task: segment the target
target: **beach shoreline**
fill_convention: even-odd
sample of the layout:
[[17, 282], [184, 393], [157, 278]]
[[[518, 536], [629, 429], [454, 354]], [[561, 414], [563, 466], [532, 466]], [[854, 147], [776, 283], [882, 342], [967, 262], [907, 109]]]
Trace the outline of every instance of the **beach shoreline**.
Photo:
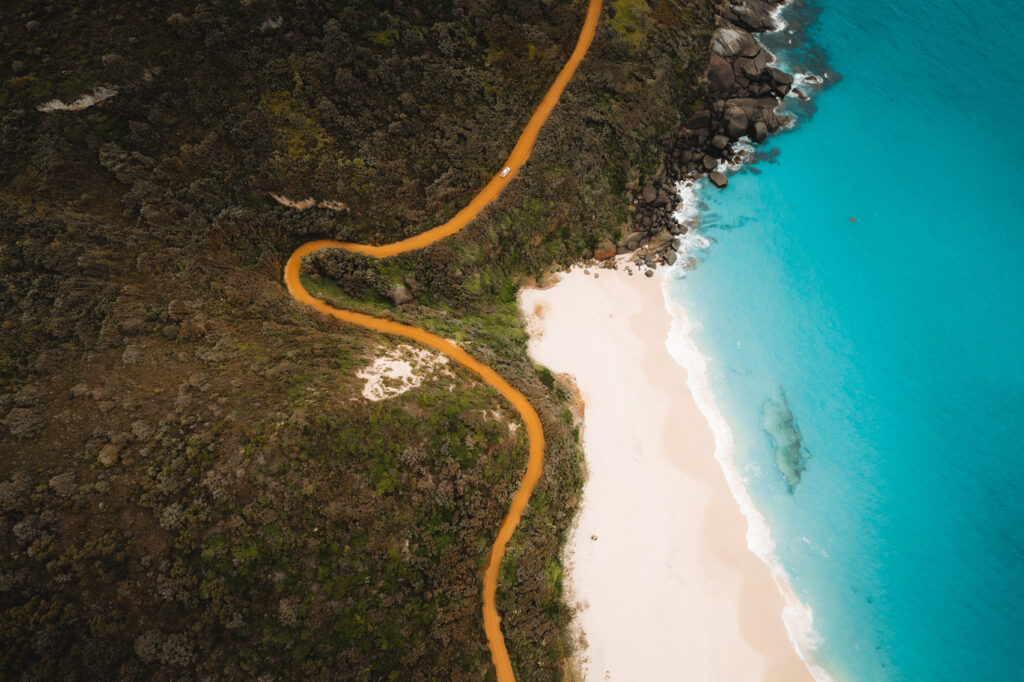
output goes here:
[[691, 393], [685, 368], [671, 356], [666, 345], [673, 319], [666, 307], [662, 287], [664, 272], [648, 277], [619, 270], [577, 266], [549, 288], [523, 290], [520, 301], [530, 335], [530, 355], [556, 373], [571, 375], [585, 407], [582, 434], [587, 473], [580, 510], [566, 545], [564, 558], [567, 602], [576, 610], [574, 624], [581, 642], [578, 659], [586, 679], [720, 679], [807, 680], [814, 679], [791, 642], [782, 618], [786, 604], [769, 568], [747, 545], [748, 522], [731, 491], [716, 455], [713, 432]]

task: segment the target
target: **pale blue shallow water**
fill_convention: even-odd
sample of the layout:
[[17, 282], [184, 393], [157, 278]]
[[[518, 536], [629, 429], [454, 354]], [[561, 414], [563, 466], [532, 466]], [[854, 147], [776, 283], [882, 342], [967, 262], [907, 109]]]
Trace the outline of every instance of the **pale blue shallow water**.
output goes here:
[[[843, 79], [814, 100], [818, 111], [795, 130], [769, 140], [765, 148], [779, 147], [775, 161], [732, 177], [727, 191], [704, 188], [701, 232], [712, 241], [695, 269], [669, 285], [672, 300], [682, 303], [696, 327], [692, 337], [707, 359], [710, 387], [735, 439], [735, 457], [756, 504], [771, 528], [778, 554], [822, 639], [814, 659], [839, 680], [1024, 680], [1024, 221], [1024, 74], [1017, 37], [1024, 24], [1024, 4], [991, 1], [903, 0], [899, 3], [818, 1], [819, 16], [809, 31]], [[762, 406], [782, 390], [789, 402], [807, 459], [801, 481], [791, 493], [775, 464], [774, 443], [762, 427]], [[800, 51], [779, 55], [785, 61], [799, 61]]]

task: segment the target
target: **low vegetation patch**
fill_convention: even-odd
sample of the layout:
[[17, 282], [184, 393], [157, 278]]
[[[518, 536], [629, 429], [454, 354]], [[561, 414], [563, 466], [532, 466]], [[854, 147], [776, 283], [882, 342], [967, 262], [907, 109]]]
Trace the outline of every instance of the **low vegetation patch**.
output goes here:
[[[530, 114], [572, 49], [586, 3], [217, 2], [47, 3], [9, 0], [0, 23], [0, 222], [0, 646], [0, 678], [17, 679], [488, 679], [493, 673], [481, 623], [480, 585], [487, 552], [524, 467], [527, 436], [509, 405], [465, 370], [293, 303], [281, 284], [282, 266], [296, 246], [315, 237], [381, 243], [408, 237], [450, 219], [498, 171]], [[578, 438], [561, 384], [530, 360], [515, 295], [522, 283], [576, 260], [629, 229], [625, 186], [659, 170], [659, 138], [689, 114], [706, 61], [712, 6], [695, 0], [616, 0], [606, 5], [594, 44], [514, 182], [464, 231], [427, 249], [382, 261], [337, 251], [316, 253], [302, 265], [306, 289], [340, 307], [398, 320], [456, 341], [525, 394], [542, 417], [547, 446], [544, 474], [501, 568], [498, 609], [518, 680], [564, 680], [572, 647], [558, 556], [583, 483]], [[378, 383], [385, 400], [366, 400], [367, 371], [383, 355], [409, 372]], [[54, 98], [67, 103], [112, 82], [118, 94], [76, 111], [37, 111]], [[316, 201], [302, 211], [278, 203], [270, 194]]]

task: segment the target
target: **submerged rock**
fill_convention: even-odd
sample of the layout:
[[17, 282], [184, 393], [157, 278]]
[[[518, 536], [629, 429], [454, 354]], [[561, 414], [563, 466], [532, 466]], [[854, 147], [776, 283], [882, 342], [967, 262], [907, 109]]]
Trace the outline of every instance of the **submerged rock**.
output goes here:
[[800, 482], [807, 458], [802, 446], [802, 440], [799, 432], [794, 423], [794, 418], [784, 393], [780, 390], [775, 399], [770, 399], [765, 402], [762, 410], [763, 428], [772, 439], [775, 449], [775, 462], [777, 468], [783, 476], [791, 494]]

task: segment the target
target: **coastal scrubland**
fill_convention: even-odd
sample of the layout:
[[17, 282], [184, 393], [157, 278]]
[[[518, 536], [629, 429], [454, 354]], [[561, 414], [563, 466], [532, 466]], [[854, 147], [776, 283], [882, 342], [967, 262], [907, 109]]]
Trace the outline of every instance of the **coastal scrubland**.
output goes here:
[[[343, 678], [352, 679], [480, 679], [492, 674], [480, 618], [480, 572], [525, 460], [524, 432], [496, 393], [462, 370], [427, 376], [419, 386], [385, 401], [366, 401], [358, 372], [398, 342], [329, 320], [292, 303], [280, 283], [282, 264], [296, 245], [315, 237], [386, 243], [446, 221], [495, 172], [572, 47], [585, 11], [583, 2], [301, 2], [244, 1], [44, 4], [13, 0], [0, 8], [0, 311], [0, 668], [9, 679]], [[521, 679], [560, 679], [572, 645], [561, 590], [560, 548], [577, 503], [583, 473], [568, 391], [530, 361], [515, 297], [520, 285], [617, 242], [630, 231], [627, 186], [657, 173], [672, 130], [702, 102], [713, 17], [710, 3], [694, 0], [607, 2], [594, 44], [513, 184], [464, 232], [427, 249], [381, 262], [333, 250], [310, 258], [303, 270], [307, 288], [343, 307], [400, 320], [456, 340], [527, 395], [542, 417], [548, 445], [545, 473], [502, 565], [498, 605], [515, 670]], [[54, 98], [70, 104], [99, 88], [117, 93], [78, 111], [39, 110]], [[282, 206], [270, 194], [329, 203], [303, 212]]]

